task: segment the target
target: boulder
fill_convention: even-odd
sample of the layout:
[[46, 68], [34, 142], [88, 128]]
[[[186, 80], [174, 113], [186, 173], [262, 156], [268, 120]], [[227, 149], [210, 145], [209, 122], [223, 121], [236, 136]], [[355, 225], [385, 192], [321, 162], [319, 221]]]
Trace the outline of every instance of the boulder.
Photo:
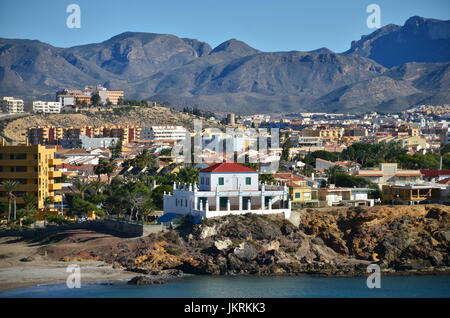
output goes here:
[[214, 246], [215, 246], [217, 250], [222, 251], [227, 249], [232, 245], [232, 241], [229, 239], [225, 239], [223, 240], [218, 240], [214, 242]]
[[239, 246], [235, 248], [233, 252], [236, 257], [241, 260], [246, 262], [251, 261], [255, 259], [257, 255], [257, 251], [255, 247], [251, 244], [247, 242], [242, 242]]
[[129, 282], [128, 280], [128, 284], [133, 285], [139, 286], [146, 285], [157, 285], [166, 284], [167, 282], [166, 280], [157, 278], [154, 278], [146, 276], [134, 276]]

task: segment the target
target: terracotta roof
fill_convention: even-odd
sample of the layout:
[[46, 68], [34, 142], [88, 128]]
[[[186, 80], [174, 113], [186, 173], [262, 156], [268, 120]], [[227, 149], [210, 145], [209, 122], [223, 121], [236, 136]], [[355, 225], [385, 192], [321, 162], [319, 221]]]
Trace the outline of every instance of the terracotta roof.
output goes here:
[[450, 184], [450, 178], [448, 178], [438, 181], [437, 182], [437, 183], [442, 184]]
[[420, 171], [425, 177], [434, 178], [444, 175], [450, 175], [450, 170], [448, 169], [441, 170], [437, 169], [433, 169], [431, 170], [420, 170]]
[[299, 176], [295, 175], [291, 173], [283, 173], [277, 172], [279, 173], [275, 173], [274, 176], [275, 178], [288, 180], [293, 181], [305, 181], [307, 180]]
[[207, 168], [201, 170], [201, 172], [256, 172], [255, 170], [247, 167], [247, 166], [237, 163], [219, 163], [214, 165]]

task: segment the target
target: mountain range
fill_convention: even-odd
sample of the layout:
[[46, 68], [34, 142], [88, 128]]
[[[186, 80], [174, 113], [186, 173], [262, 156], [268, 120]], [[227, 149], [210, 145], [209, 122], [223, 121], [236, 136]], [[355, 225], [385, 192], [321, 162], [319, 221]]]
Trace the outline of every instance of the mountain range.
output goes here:
[[206, 42], [163, 34], [126, 32], [113, 37], [103, 42], [66, 48], [58, 48], [36, 40], [0, 39], [0, 95], [21, 97], [25, 99], [53, 99], [56, 90], [63, 88], [79, 89], [87, 85], [101, 84], [111, 89], [125, 90], [127, 99], [144, 99], [170, 103], [176, 107], [194, 106], [216, 112], [235, 112], [240, 114], [263, 113], [287, 113], [304, 111], [349, 112], [377, 111], [388, 112], [402, 111], [414, 105], [424, 103], [437, 104], [450, 103], [450, 22], [413, 16], [403, 26], [387, 25], [353, 43], [348, 51], [339, 54], [325, 48], [307, 52], [296, 51], [284, 52], [263, 52], [233, 38], [213, 48]]

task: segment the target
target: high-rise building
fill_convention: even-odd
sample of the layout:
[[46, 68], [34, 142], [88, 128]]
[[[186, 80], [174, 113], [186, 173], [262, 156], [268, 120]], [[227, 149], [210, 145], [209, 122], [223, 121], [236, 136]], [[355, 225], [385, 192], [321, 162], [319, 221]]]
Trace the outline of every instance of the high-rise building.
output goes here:
[[[45, 201], [48, 197], [51, 203], [49, 213], [57, 213], [58, 209], [58, 205], [62, 200], [62, 196], [57, 192], [62, 189], [58, 178], [61, 178], [61, 172], [55, 170], [55, 166], [61, 164], [61, 159], [55, 159], [55, 147], [51, 147], [38, 145], [9, 145], [2, 141], [0, 145], [0, 183], [9, 180], [17, 181], [19, 184], [14, 194], [16, 196], [17, 210], [24, 206], [23, 196], [27, 193], [34, 195], [37, 200], [37, 206], [39, 213], [38, 218], [42, 219], [45, 206]], [[0, 184], [0, 201], [7, 202], [8, 198], [7, 194]]]
[[3, 112], [8, 113], [23, 113], [24, 111], [24, 103], [22, 99], [18, 99], [13, 97], [2, 97], [4, 98], [0, 100], [0, 105]]

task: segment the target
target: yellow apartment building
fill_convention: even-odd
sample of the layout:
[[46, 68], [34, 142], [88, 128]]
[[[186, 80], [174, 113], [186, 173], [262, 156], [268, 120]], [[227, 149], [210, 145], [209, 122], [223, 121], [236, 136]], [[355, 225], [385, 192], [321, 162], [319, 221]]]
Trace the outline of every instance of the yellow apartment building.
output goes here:
[[[62, 196], [57, 192], [61, 190], [61, 184], [57, 181], [61, 176], [61, 172], [55, 170], [55, 166], [62, 164], [61, 159], [55, 159], [55, 147], [51, 147], [39, 145], [8, 145], [3, 141], [0, 142], [0, 182], [11, 180], [17, 181], [20, 184], [14, 193], [17, 198], [17, 208], [20, 209], [24, 203], [23, 197], [26, 193], [30, 193], [37, 198], [37, 209], [41, 212], [38, 218], [43, 218], [44, 202], [47, 197], [51, 200], [50, 212], [57, 213], [54, 204], [62, 202]], [[7, 201], [9, 198], [0, 184], [0, 201]]]

